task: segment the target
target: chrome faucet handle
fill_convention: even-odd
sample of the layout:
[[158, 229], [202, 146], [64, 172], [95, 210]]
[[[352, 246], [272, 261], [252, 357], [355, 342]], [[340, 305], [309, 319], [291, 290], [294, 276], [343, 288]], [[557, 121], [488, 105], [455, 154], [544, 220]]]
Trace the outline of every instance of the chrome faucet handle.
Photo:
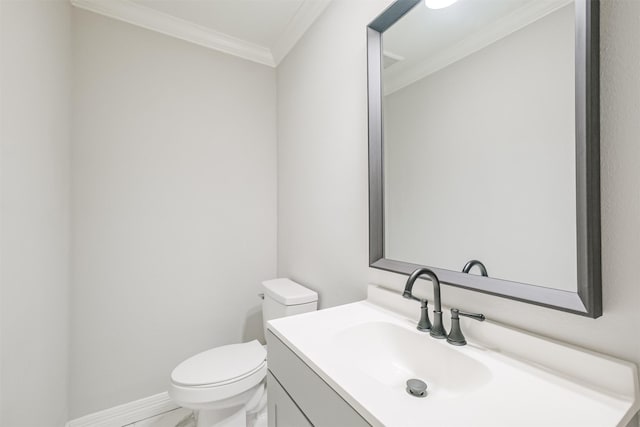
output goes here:
[[461, 330], [460, 325], [459, 316], [467, 317], [479, 321], [483, 321], [487, 318], [482, 314], [477, 314], [462, 312], [455, 308], [451, 308], [451, 328], [450, 332], [447, 337], [447, 342], [453, 345], [463, 346], [467, 343], [465, 338]]

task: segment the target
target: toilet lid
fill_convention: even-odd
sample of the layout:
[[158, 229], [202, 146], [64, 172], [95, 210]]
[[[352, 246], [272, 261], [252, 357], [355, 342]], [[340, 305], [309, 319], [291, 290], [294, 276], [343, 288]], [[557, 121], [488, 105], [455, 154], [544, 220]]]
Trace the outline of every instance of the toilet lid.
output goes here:
[[245, 343], [226, 345], [202, 352], [184, 361], [173, 370], [171, 378], [174, 383], [187, 386], [195, 386], [212, 385], [218, 383], [225, 383], [236, 378], [245, 376], [258, 368], [266, 359], [266, 351], [257, 340]]

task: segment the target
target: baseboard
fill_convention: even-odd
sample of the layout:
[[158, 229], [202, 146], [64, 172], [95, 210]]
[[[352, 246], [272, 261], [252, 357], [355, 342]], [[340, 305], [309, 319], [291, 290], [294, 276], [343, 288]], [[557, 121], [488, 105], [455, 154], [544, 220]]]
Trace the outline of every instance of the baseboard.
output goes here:
[[155, 395], [107, 409], [75, 419], [66, 423], [66, 427], [120, 427], [178, 408], [178, 405], [172, 402], [166, 391]]

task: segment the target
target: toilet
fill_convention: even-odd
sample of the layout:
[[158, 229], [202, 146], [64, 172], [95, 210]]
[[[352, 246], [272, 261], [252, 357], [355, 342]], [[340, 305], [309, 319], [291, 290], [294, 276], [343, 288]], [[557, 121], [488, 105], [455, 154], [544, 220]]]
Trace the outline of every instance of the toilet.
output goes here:
[[[267, 405], [266, 379], [267, 367], [267, 350], [256, 340], [244, 343], [225, 345], [202, 352], [180, 363], [171, 374], [169, 394], [173, 401], [179, 405], [197, 412], [197, 427], [266, 427], [267, 423], [266, 409]], [[317, 293], [302, 286], [285, 277], [261, 282], [264, 296], [262, 306], [264, 331], [266, 336], [267, 321], [278, 318], [317, 310]]]

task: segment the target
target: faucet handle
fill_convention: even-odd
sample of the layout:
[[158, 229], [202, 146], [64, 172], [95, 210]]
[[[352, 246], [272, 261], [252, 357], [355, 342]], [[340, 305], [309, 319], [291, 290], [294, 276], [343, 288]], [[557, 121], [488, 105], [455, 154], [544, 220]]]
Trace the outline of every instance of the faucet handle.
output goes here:
[[424, 299], [418, 298], [412, 295], [411, 291], [405, 290], [402, 295], [404, 298], [413, 300], [421, 302], [421, 316], [419, 321], [417, 325], [417, 329], [424, 332], [430, 332], [432, 325], [429, 318], [428, 311], [428, 300]]
[[428, 302], [425, 298], [425, 300], [420, 300], [421, 304], [421, 317], [419, 322], [417, 326], [417, 329], [423, 332], [430, 332], [432, 325], [429, 318], [428, 311]]
[[466, 345], [466, 340], [462, 332], [460, 327], [459, 316], [467, 317], [479, 321], [483, 321], [487, 318], [482, 314], [477, 314], [462, 312], [455, 308], [451, 308], [451, 328], [450, 332], [447, 337], [447, 342], [453, 345], [457, 345], [459, 346]]
[[454, 315], [459, 316], [461, 316], [471, 318], [478, 321], [483, 321], [487, 318], [482, 314], [479, 314], [462, 312], [457, 309], [453, 308], [452, 310], [451, 308], [452, 317], [452, 319]]

